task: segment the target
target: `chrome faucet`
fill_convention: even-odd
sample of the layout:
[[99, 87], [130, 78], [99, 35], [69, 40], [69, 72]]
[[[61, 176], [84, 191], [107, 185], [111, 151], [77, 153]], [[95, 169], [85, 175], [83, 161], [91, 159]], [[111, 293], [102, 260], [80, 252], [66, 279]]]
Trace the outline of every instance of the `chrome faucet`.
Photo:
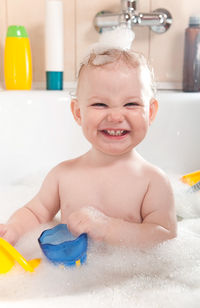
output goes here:
[[165, 9], [161, 8], [157, 9], [150, 13], [141, 13], [136, 11], [137, 4], [137, 0], [121, 0], [121, 12], [117, 13], [113, 13], [109, 11], [102, 11], [96, 14], [94, 21], [94, 25], [96, 30], [101, 33], [105, 30], [113, 29], [118, 26], [125, 25], [131, 29], [135, 26], [150, 26], [151, 30], [157, 33], [163, 33], [168, 30], [172, 23], [172, 17], [169, 11]]

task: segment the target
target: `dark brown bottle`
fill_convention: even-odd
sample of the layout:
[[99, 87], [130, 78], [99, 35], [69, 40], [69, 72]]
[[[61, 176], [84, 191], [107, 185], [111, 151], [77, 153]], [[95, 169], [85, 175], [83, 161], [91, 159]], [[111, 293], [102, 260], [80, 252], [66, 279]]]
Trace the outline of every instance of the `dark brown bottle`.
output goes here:
[[184, 56], [183, 77], [183, 91], [188, 92], [200, 92], [200, 16], [191, 16], [189, 20], [189, 26], [185, 31], [185, 35]]

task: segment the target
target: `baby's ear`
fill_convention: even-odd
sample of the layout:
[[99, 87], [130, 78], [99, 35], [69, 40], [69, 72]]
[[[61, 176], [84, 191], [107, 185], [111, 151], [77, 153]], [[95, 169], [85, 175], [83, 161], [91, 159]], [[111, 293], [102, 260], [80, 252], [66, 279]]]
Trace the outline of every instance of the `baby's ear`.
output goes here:
[[157, 100], [153, 98], [153, 99], [150, 100], [149, 111], [149, 124], [151, 124], [154, 120], [156, 116], [158, 109], [158, 102]]
[[77, 99], [72, 99], [71, 104], [71, 110], [75, 120], [80, 126], [81, 124], [81, 117], [79, 104]]

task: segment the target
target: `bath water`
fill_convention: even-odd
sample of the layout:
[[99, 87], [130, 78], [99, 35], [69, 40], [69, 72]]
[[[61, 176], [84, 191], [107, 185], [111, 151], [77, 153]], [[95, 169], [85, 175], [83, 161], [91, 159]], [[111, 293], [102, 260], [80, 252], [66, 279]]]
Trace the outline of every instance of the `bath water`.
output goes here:
[[[14, 266], [12, 270], [6, 275], [0, 275], [0, 307], [23, 307], [23, 303], [27, 303], [25, 307], [32, 307], [39, 303], [45, 307], [79, 307], [120, 307], [161, 308], [186, 307], [199, 307], [200, 293], [200, 193], [191, 194], [187, 192], [187, 187], [178, 181], [177, 176], [171, 177], [174, 190], [178, 217], [178, 238], [161, 244], [153, 249], [143, 250], [116, 248], [100, 243], [89, 242], [87, 264], [78, 268], [62, 268], [53, 265], [46, 260], [39, 247], [37, 239], [43, 230], [57, 224], [58, 220], [46, 225], [41, 226], [21, 239], [16, 246], [26, 259], [42, 257], [42, 263], [33, 274], [25, 272], [19, 265]], [[31, 198], [39, 188], [42, 176], [28, 178], [11, 186], [2, 187], [0, 193], [1, 207], [0, 220], [5, 221], [11, 213]]]

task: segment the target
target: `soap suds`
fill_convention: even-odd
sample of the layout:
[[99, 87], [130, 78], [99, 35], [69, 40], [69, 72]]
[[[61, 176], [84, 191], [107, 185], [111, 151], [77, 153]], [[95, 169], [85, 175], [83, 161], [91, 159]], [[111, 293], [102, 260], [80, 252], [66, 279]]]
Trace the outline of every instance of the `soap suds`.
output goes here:
[[[0, 275], [0, 298], [1, 304], [9, 302], [9, 307], [15, 307], [19, 300], [20, 307], [29, 307], [31, 302], [35, 305], [43, 302], [50, 307], [55, 307], [56, 303], [60, 307], [113, 307], [117, 308], [126, 307], [154, 308], [158, 307], [175, 308], [198, 307], [200, 298], [200, 218], [199, 211], [200, 203], [196, 202], [193, 209], [193, 201], [194, 195], [187, 193], [187, 187], [175, 179], [173, 185], [178, 213], [180, 217], [178, 224], [178, 238], [161, 244], [155, 248], [148, 250], [143, 250], [116, 248], [100, 243], [89, 242], [87, 263], [79, 268], [60, 268], [49, 263], [40, 250], [37, 239], [42, 231], [58, 223], [58, 220], [50, 224], [41, 226], [36, 230], [25, 236], [20, 240], [16, 247], [27, 259], [42, 257], [42, 262], [34, 274], [26, 273], [18, 264], [6, 275]], [[24, 182], [5, 188], [0, 192], [1, 208], [1, 221], [9, 216], [12, 208], [12, 212], [19, 206], [19, 202], [32, 197], [32, 193], [37, 189], [39, 185], [31, 186]], [[27, 299], [29, 304], [25, 305]]]
[[110, 31], [106, 31], [99, 35], [99, 39], [97, 43], [92, 44], [86, 52], [83, 58], [83, 60], [81, 64], [87, 64], [91, 53], [96, 54], [96, 56], [93, 62], [94, 65], [102, 65], [113, 61], [111, 56], [103, 55], [102, 54], [108, 50], [111, 49], [126, 50], [130, 50], [131, 48], [132, 43], [135, 37], [135, 35], [133, 31], [126, 27], [122, 26]]

